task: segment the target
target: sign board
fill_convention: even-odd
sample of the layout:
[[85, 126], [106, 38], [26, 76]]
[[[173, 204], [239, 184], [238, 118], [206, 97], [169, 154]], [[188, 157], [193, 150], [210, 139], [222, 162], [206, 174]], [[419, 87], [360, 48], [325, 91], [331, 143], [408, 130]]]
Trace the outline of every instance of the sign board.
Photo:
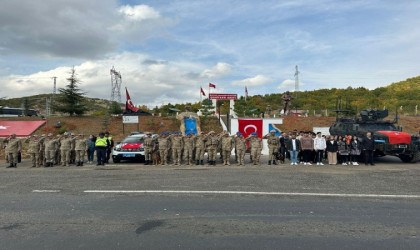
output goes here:
[[125, 124], [138, 124], [139, 120], [139, 117], [137, 116], [122, 116], [123, 122]]
[[314, 133], [321, 132], [322, 135], [330, 135], [329, 131], [329, 127], [313, 127], [313, 131]]
[[210, 93], [209, 95], [209, 99], [224, 100], [236, 100], [237, 98], [237, 94], [222, 94], [214, 93]]

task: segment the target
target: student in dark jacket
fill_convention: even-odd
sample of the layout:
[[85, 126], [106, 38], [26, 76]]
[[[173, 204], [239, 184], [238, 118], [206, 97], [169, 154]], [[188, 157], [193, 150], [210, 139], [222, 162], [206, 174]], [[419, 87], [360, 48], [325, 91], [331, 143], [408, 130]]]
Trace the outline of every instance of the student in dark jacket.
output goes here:
[[375, 148], [375, 143], [371, 132], [367, 132], [366, 137], [363, 138], [362, 145], [362, 149], [364, 153], [365, 159], [365, 165], [371, 164], [369, 165], [375, 165], [374, 162], [374, 156], [373, 156]]
[[301, 149], [300, 141], [298, 139], [297, 140], [295, 135], [292, 135], [291, 139], [287, 141], [286, 146], [290, 154], [291, 165], [297, 165], [297, 158], [298, 154]]
[[330, 136], [328, 140], [326, 142], [326, 149], [328, 157], [328, 161], [329, 165], [336, 165], [337, 163], [337, 156], [338, 146], [337, 142], [333, 136]]

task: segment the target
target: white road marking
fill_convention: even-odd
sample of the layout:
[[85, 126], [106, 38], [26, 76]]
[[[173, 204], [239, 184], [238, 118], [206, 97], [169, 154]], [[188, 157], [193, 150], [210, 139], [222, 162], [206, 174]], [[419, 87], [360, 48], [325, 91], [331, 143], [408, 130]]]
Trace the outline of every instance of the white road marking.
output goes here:
[[33, 193], [56, 193], [61, 192], [61, 190], [32, 190]]
[[276, 196], [297, 196], [320, 197], [338, 197], [361, 198], [393, 198], [416, 199], [420, 199], [420, 195], [389, 194], [351, 194], [329, 193], [303, 193], [281, 192], [265, 192], [243, 191], [199, 191], [177, 190], [85, 190], [84, 193], [127, 193], [150, 194], [226, 194], [245, 195]]

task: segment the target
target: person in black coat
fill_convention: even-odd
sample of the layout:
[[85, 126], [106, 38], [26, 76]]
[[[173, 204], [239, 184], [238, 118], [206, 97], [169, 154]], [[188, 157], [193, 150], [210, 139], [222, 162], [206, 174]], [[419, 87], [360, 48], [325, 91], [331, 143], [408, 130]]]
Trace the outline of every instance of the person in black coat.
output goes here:
[[366, 136], [363, 138], [362, 145], [362, 149], [364, 153], [365, 157], [365, 165], [371, 164], [369, 165], [375, 165], [374, 162], [374, 156], [373, 156], [375, 148], [375, 143], [373, 137], [372, 139], [372, 134], [371, 132], [367, 132]]
[[326, 142], [326, 149], [328, 157], [328, 161], [329, 165], [336, 165], [337, 163], [337, 155], [338, 147], [337, 140], [333, 137], [335, 136], [330, 136], [328, 140]]

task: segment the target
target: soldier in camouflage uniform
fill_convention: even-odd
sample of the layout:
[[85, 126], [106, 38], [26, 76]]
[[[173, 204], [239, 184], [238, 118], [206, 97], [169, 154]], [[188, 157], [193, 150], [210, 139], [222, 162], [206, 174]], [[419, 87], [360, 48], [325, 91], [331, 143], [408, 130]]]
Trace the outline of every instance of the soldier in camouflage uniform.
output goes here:
[[85, 138], [84, 134], [80, 134], [75, 138], [74, 143], [74, 144], [76, 159], [75, 157], [76, 165], [79, 166], [83, 166], [85, 154], [86, 154], [88, 148], [87, 141], [88, 139]]
[[61, 144], [61, 135], [57, 135], [56, 138], [56, 148], [54, 158], [54, 164], [60, 164], [61, 160], [61, 150], [60, 152]]
[[8, 143], [7, 144], [5, 150], [5, 152], [8, 156], [8, 160], [10, 164], [7, 168], [15, 168], [17, 167], [18, 159], [18, 155], [20, 151], [21, 153], [22, 147], [21, 140], [16, 137], [16, 134], [13, 134], [4, 141]]
[[47, 135], [43, 134], [39, 137], [40, 146], [38, 165], [41, 166], [45, 166], [45, 146], [44, 141], [46, 136]]
[[191, 132], [189, 132], [186, 137], [183, 137], [183, 143], [184, 147], [183, 156], [187, 165], [192, 165], [193, 155], [193, 151], [195, 146], [194, 141], [193, 133]]
[[229, 134], [228, 132], [224, 132], [224, 134], [221, 138], [221, 143], [223, 162], [224, 165], [230, 165], [230, 159], [231, 153], [234, 143], [233, 138], [229, 136]]
[[247, 146], [246, 144], [246, 140], [240, 132], [237, 132], [235, 139], [234, 137], [235, 146], [237, 157], [238, 165], [244, 165], [244, 158]]
[[201, 165], [204, 165], [204, 157], [206, 146], [205, 144], [207, 139], [203, 132], [201, 132], [201, 134], [194, 137], [194, 141], [196, 154], [195, 157], [196, 161], [196, 165], [199, 165], [201, 162]]
[[145, 161], [145, 165], [147, 165], [152, 164], [151, 153], [152, 149], [153, 151], [154, 142], [154, 138], [153, 140], [152, 135], [150, 132], [146, 132], [146, 136], [144, 137], [144, 141], [143, 146], [144, 144]]
[[180, 132], [176, 132], [173, 136], [172, 134], [171, 141], [172, 156], [173, 164], [176, 165], [180, 165], [182, 160], [182, 151], [184, 146], [183, 144], [183, 140], [182, 135]]
[[276, 130], [271, 130], [270, 133], [264, 136], [263, 139], [267, 139], [267, 142], [269, 150], [269, 158], [268, 165], [272, 165], [271, 164], [272, 161], [274, 165], [277, 165], [276, 160], [275, 154], [277, 154], [280, 143], [280, 139], [275, 135]]
[[44, 140], [43, 139], [45, 149], [44, 156], [46, 162], [45, 163], [45, 167], [53, 167], [55, 158], [56, 151], [58, 147], [59, 138], [55, 139], [54, 139], [52, 134], [50, 132]]
[[261, 164], [259, 162], [262, 149], [262, 140], [259, 138], [255, 132], [254, 132], [245, 140], [249, 140], [250, 141], [251, 151], [251, 155], [253, 163], [253, 165], [257, 165]]
[[29, 143], [28, 148], [28, 152], [31, 158], [32, 166], [30, 167], [34, 168], [36, 167], [37, 169], [40, 165], [39, 164], [39, 160], [41, 149], [41, 144], [42, 144], [39, 137], [36, 135], [34, 135], [29, 137], [24, 141], [27, 143]]
[[215, 132], [214, 131], [210, 131], [208, 134], [206, 144], [207, 144], [207, 148], [209, 159], [209, 165], [216, 165], [217, 150], [219, 146], [219, 136], [215, 134]]
[[169, 164], [168, 163], [168, 149], [170, 144], [169, 143], [168, 133], [164, 132], [157, 138], [157, 139], [159, 147], [159, 151], [161, 159], [161, 165]]
[[69, 166], [70, 162], [70, 156], [73, 145], [72, 145], [74, 141], [73, 140], [69, 135], [68, 133], [64, 133], [64, 139], [63, 137], [60, 141], [61, 145], [60, 147], [61, 153], [61, 165], [64, 166]]

